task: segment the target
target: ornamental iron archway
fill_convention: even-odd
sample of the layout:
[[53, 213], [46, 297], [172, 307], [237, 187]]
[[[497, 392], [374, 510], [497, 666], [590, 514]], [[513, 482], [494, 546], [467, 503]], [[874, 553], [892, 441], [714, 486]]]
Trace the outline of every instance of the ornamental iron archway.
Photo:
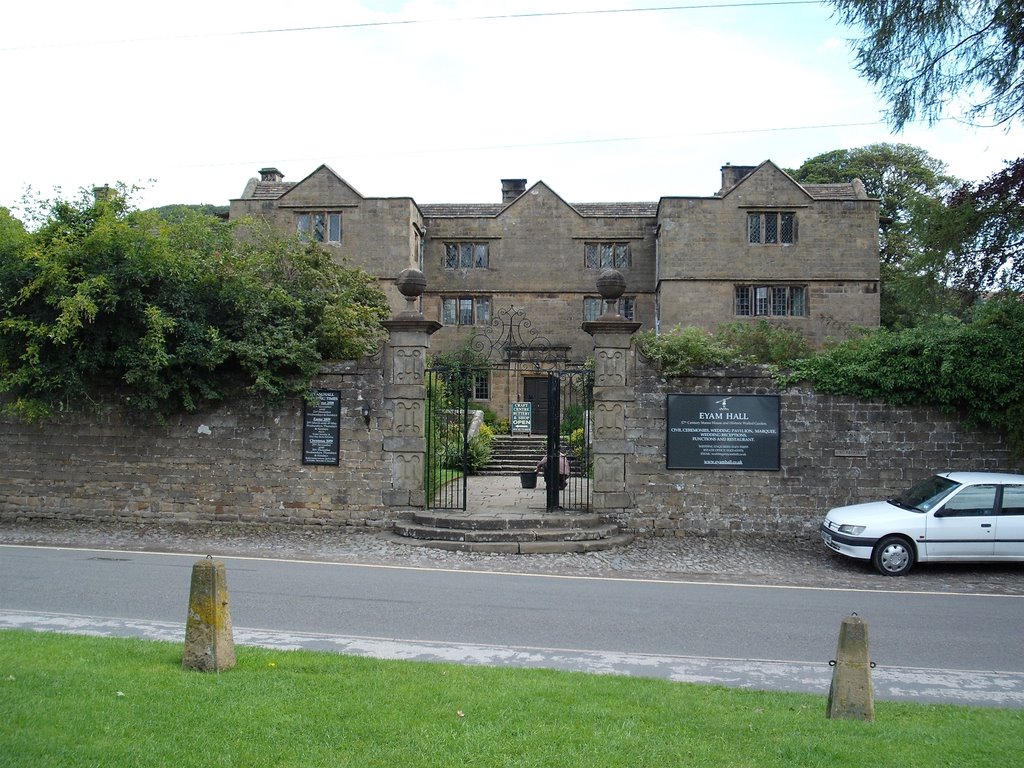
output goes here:
[[[471, 469], [474, 446], [470, 430], [470, 405], [478, 377], [491, 375], [494, 370], [504, 370], [524, 382], [529, 378], [543, 383], [543, 396], [535, 403], [543, 430], [533, 429], [546, 437], [544, 477], [547, 509], [590, 509], [592, 459], [591, 450], [591, 418], [593, 395], [593, 372], [586, 368], [568, 366], [570, 346], [552, 344], [547, 336], [537, 331], [524, 309], [510, 305], [500, 310], [466, 342], [477, 360], [488, 359], [491, 366], [482, 368], [461, 364], [430, 368], [426, 372], [427, 388], [425, 486], [427, 508], [466, 510], [468, 475]], [[508, 395], [511, 406], [512, 390], [509, 386]]]

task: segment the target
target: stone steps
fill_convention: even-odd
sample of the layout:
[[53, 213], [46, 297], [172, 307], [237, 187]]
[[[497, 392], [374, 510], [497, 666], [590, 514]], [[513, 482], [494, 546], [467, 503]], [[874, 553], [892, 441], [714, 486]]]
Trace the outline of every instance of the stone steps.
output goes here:
[[492, 456], [490, 462], [478, 473], [484, 475], [513, 475], [534, 470], [546, 450], [546, 438], [539, 436], [524, 436], [496, 435], [492, 442]]
[[620, 533], [616, 525], [604, 522], [595, 513], [535, 512], [483, 514], [460, 512], [426, 511], [413, 514], [412, 519], [396, 523], [391, 534], [396, 540], [408, 545], [421, 546], [452, 551], [505, 554], [580, 553], [604, 550], [628, 544], [633, 536]]

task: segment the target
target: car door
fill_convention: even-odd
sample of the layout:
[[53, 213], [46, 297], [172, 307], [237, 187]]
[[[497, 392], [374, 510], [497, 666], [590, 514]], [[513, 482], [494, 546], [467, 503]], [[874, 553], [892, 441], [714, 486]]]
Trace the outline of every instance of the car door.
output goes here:
[[927, 519], [927, 536], [926, 553], [927, 559], [980, 559], [992, 558], [994, 551], [994, 512], [998, 485], [968, 485], [950, 498], [940, 507], [930, 512]]
[[1024, 485], [1008, 485], [1003, 487], [1002, 500], [998, 514], [995, 519], [994, 553], [996, 557], [1013, 557], [1024, 558]]

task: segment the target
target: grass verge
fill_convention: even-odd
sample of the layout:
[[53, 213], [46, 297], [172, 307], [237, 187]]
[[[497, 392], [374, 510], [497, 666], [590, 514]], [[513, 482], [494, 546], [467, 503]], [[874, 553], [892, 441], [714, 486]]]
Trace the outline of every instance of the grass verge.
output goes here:
[[875, 723], [826, 720], [824, 696], [744, 691], [655, 680], [549, 671], [385, 661], [323, 653], [237, 647], [238, 667], [220, 674], [181, 671], [181, 644], [0, 630], [0, 766], [248, 766], [333, 766], [340, 767], [527, 766], [625, 768], [681, 766], [865, 766], [897, 762], [902, 768], [948, 766], [962, 768], [1018, 764], [1024, 733], [1024, 711], [878, 702]]

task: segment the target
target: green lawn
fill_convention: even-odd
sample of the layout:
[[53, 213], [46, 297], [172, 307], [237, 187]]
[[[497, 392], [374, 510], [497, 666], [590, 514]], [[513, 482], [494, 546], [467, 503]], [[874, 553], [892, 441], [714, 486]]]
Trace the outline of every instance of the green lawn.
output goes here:
[[929, 766], [1019, 766], [1024, 738], [1024, 711], [878, 702], [875, 723], [826, 720], [823, 696], [752, 692], [643, 679], [547, 671], [382, 661], [324, 653], [237, 648], [238, 667], [219, 674], [181, 671], [181, 644], [0, 630], [0, 766], [166, 766], [172, 768], [208, 766], [397, 766], [543, 766], [581, 768], [697, 766]]

